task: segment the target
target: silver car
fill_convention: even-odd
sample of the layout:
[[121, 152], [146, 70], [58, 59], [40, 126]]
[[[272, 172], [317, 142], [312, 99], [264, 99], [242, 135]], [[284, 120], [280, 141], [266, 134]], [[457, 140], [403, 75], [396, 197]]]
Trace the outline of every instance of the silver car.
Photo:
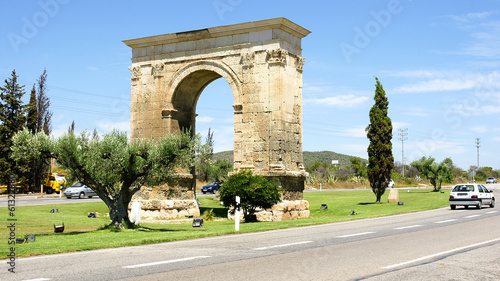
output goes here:
[[70, 187], [65, 190], [63, 195], [70, 199], [73, 197], [77, 197], [81, 199], [86, 198], [84, 197], [92, 198], [93, 196], [97, 196], [97, 194], [91, 189], [87, 186], [81, 183], [77, 182]]
[[490, 184], [497, 183], [497, 179], [494, 177], [490, 177], [486, 180], [486, 184]]

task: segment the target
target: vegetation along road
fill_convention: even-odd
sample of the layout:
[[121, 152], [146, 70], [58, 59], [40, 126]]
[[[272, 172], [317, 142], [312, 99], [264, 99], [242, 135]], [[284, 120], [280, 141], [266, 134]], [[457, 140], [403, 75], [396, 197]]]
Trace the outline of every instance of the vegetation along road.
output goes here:
[[[9, 280], [26, 280], [30, 279], [51, 280], [153, 280], [169, 279], [192, 280], [403, 280], [473, 279], [498, 280], [499, 274], [497, 265], [500, 260], [500, 237], [498, 230], [500, 223], [500, 211], [495, 208], [467, 209], [459, 208], [455, 210], [446, 207], [434, 210], [376, 218], [237, 235], [230, 235], [158, 244], [22, 258], [18, 259], [18, 272]], [[47, 264], [64, 264], [63, 267], [52, 266], [48, 269]], [[497, 194], [499, 189], [495, 186], [490, 186]]]

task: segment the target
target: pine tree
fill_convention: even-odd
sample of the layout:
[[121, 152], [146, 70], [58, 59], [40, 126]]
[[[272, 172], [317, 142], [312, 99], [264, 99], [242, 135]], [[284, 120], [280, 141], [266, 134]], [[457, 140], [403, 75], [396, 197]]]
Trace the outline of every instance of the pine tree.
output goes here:
[[11, 154], [12, 138], [14, 134], [22, 129], [25, 123], [25, 107], [22, 102], [22, 98], [25, 93], [23, 85], [18, 85], [18, 77], [14, 69], [10, 78], [5, 80], [5, 86], [0, 88], [0, 170], [0, 181], [4, 181], [12, 173], [18, 174], [15, 163], [10, 157]]
[[381, 197], [384, 193], [385, 189], [388, 185], [391, 178], [391, 173], [394, 167], [394, 158], [392, 152], [392, 122], [388, 115], [388, 107], [389, 103], [384, 90], [377, 77], [375, 77], [376, 81], [376, 89], [374, 98], [375, 102], [369, 113], [370, 119], [370, 125], [366, 127], [367, 136], [370, 141], [368, 149], [369, 162], [368, 167], [368, 177], [372, 190], [376, 196], [376, 202], [380, 202]]

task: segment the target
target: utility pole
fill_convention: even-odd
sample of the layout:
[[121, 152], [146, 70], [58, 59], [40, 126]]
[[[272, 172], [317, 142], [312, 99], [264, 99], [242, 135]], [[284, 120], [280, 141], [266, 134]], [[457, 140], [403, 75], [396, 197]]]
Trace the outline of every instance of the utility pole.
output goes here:
[[402, 177], [404, 178], [405, 165], [404, 150], [404, 141], [408, 139], [407, 137], [406, 139], [407, 134], [408, 133], [406, 133], [408, 129], [406, 128], [404, 129], [398, 129], [400, 137], [399, 139], [402, 143]]
[[477, 168], [479, 171], [479, 154], [480, 142], [480, 138], [476, 138], [477, 155]]

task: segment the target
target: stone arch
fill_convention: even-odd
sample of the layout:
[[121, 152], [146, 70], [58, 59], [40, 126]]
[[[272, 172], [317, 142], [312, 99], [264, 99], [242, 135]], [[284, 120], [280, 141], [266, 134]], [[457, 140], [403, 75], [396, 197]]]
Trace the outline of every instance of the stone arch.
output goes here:
[[186, 112], [179, 117], [179, 128], [183, 129], [191, 127], [195, 128], [195, 111], [198, 99], [205, 88], [212, 82], [220, 78], [224, 78], [230, 85], [235, 103], [238, 104], [241, 96], [241, 82], [236, 73], [227, 64], [213, 60], [202, 60], [189, 63], [178, 70], [172, 77], [167, 89], [167, 99], [172, 107], [172, 110], [179, 112]]
[[[302, 73], [305, 59], [301, 55], [301, 41], [310, 31], [284, 18], [266, 20], [128, 40], [124, 41], [132, 50], [131, 81], [131, 139], [144, 138], [156, 138], [188, 128], [195, 130], [196, 106], [202, 91], [213, 81], [222, 77], [228, 82], [232, 90], [234, 101], [234, 170], [249, 169], [256, 174], [278, 179], [283, 189], [283, 200], [301, 200], [307, 174], [303, 168], [302, 143]], [[142, 191], [134, 200], [195, 200], [195, 179], [190, 173], [180, 174], [179, 187], [172, 193], [172, 189], [152, 188]], [[147, 206], [176, 206], [176, 204], [151, 203]], [[187, 205], [182, 203], [177, 206]]]

